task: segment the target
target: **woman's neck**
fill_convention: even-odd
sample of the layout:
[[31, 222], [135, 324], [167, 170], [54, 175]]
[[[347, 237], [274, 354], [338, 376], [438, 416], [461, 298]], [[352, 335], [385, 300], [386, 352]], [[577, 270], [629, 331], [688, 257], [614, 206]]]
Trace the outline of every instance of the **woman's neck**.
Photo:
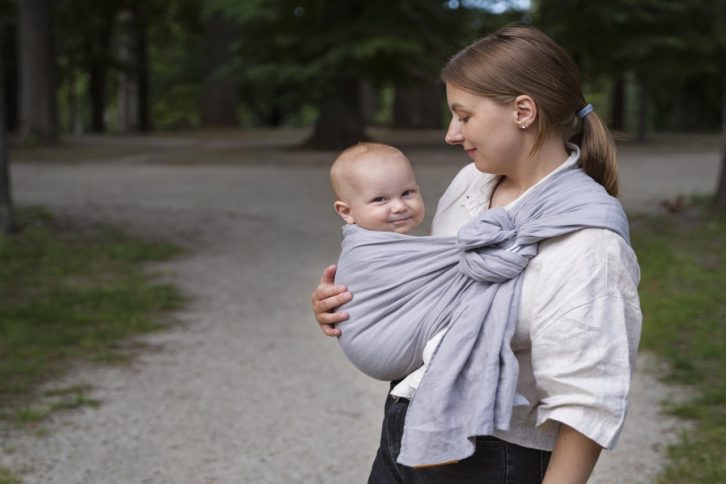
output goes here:
[[563, 142], [558, 137], [550, 137], [543, 145], [540, 150], [532, 156], [528, 156], [514, 166], [511, 172], [504, 174], [502, 179], [497, 183], [491, 197], [490, 206], [495, 207], [505, 206], [518, 198], [538, 182], [565, 162], [569, 155]]

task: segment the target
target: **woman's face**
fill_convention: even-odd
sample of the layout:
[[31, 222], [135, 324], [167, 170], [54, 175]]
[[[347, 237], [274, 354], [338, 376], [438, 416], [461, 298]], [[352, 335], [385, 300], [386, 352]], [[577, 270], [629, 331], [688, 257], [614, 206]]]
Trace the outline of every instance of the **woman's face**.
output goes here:
[[448, 104], [451, 111], [452, 117], [445, 139], [448, 144], [461, 145], [474, 162], [477, 169], [483, 172], [501, 175], [506, 175], [516, 169], [516, 165], [526, 156], [526, 151], [517, 121], [517, 112], [513, 102], [501, 102], [466, 91], [447, 82], [446, 87]]

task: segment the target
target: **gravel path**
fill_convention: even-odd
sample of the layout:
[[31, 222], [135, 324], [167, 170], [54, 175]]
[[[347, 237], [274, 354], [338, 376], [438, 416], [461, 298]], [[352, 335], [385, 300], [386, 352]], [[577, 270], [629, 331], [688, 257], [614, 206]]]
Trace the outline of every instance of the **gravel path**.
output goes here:
[[[127, 156], [92, 162], [25, 162], [12, 167], [16, 203], [44, 205], [56, 212], [78, 218], [116, 223], [145, 236], [176, 239], [189, 248], [187, 256], [157, 268], [191, 296], [191, 305], [178, 314], [179, 326], [144, 339], [153, 346], [127, 367], [78, 368], [63, 383], [92, 383], [92, 397], [102, 401], [102, 406], [54, 415], [43, 427], [44, 432], [1, 429], [0, 464], [16, 471], [31, 483], [364, 483], [377, 442], [386, 385], [361, 376], [343, 357], [335, 340], [321, 336], [309, 310], [309, 296], [323, 266], [337, 258], [340, 223], [331, 210], [326, 168], [332, 154], [291, 152], [280, 147], [299, 138], [299, 133], [280, 135], [211, 139], [143, 138], [148, 148]], [[658, 403], [679, 393], [656, 380], [657, 363], [644, 359], [633, 383], [633, 407], [618, 450], [603, 455], [591, 483], [649, 483], [660, 464], [666, 442], [675, 437], [676, 422], [658, 413]], [[621, 154], [625, 206], [632, 211], [653, 211], [660, 198], [712, 190], [718, 158], [712, 149], [646, 151], [634, 149]], [[434, 149], [406, 149], [415, 164], [431, 216], [437, 197], [464, 161], [458, 151]], [[140, 139], [111, 138], [107, 143], [141, 143]]]

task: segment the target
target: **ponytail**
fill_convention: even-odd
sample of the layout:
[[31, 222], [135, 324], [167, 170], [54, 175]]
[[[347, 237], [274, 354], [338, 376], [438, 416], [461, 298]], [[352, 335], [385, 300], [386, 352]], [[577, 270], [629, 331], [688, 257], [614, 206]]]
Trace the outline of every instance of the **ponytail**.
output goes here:
[[615, 142], [609, 130], [595, 112], [590, 112], [581, 120], [582, 126], [581, 135], [579, 144], [581, 149], [580, 163], [584, 171], [592, 178], [604, 187], [611, 196], [617, 197], [619, 191], [616, 160], [617, 150]]

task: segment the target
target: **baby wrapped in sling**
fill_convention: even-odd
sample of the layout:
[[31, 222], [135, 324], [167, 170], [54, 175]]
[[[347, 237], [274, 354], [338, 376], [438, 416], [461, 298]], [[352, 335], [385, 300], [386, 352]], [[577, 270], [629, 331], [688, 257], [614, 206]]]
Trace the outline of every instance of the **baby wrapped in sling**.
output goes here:
[[335, 279], [347, 285], [354, 298], [339, 309], [349, 312], [349, 319], [337, 325], [341, 329], [340, 346], [353, 364], [366, 374], [382, 380], [398, 380], [421, 366], [424, 345], [439, 331], [447, 329], [407, 411], [399, 463], [411, 466], [436, 464], [466, 458], [474, 452], [474, 436], [491, 435], [496, 429], [508, 431], [512, 410], [515, 404], [518, 369], [510, 344], [517, 322], [523, 270], [536, 253], [539, 241], [587, 228], [611, 229], [628, 241], [628, 224], [621, 204], [579, 168], [554, 172], [530, 189], [509, 209], [500, 208], [490, 209], [462, 228], [455, 237], [419, 237], [347, 225], [343, 227], [344, 240]]

